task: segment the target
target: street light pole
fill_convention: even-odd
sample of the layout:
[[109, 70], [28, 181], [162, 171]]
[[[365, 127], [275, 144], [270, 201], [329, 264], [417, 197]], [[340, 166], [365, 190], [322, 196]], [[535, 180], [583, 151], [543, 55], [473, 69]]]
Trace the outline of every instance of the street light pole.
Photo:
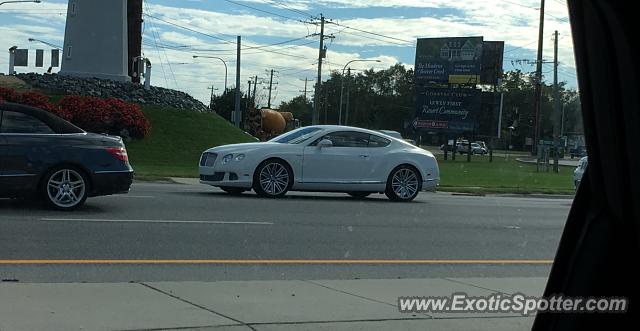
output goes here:
[[508, 127], [509, 133], [509, 137], [508, 142], [506, 155], [505, 159], [508, 161], [511, 148], [512, 133], [515, 128], [514, 126], [510, 126]]
[[228, 74], [227, 69], [227, 65], [225, 61], [221, 58], [213, 56], [209, 56], [193, 55], [193, 58], [209, 58], [221, 60], [224, 65], [225, 69], [225, 75], [224, 90], [226, 93], [227, 87], [227, 76]]
[[339, 112], [339, 119], [338, 124], [342, 126], [342, 107], [343, 101], [344, 81], [344, 72], [346, 68], [350, 63], [355, 62], [382, 62], [379, 60], [355, 59], [350, 61], [345, 64], [342, 70], [341, 83], [340, 97]]
[[4, 1], [0, 2], [0, 5], [11, 3], [41, 3], [41, 0], [13, 0], [11, 1]]
[[57, 49], [62, 50], [62, 47], [58, 45], [53, 44], [45, 41], [33, 38], [28, 38], [28, 41], [31, 42], [38, 42], [43, 44]]

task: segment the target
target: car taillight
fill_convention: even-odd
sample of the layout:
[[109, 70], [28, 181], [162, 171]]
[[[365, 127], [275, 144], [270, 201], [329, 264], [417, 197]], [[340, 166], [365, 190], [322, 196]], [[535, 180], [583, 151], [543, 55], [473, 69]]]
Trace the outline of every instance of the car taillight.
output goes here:
[[105, 150], [118, 159], [126, 163], [128, 163], [128, 155], [126, 149], [123, 147], [110, 147]]

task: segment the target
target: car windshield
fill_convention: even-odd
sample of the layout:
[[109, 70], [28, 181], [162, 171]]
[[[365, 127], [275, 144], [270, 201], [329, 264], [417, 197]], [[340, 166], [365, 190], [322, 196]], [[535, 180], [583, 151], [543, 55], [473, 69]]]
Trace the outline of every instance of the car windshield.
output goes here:
[[282, 143], [291, 144], [299, 144], [306, 141], [317, 134], [322, 129], [317, 127], [307, 127], [305, 128], [300, 128], [271, 139], [270, 142]]

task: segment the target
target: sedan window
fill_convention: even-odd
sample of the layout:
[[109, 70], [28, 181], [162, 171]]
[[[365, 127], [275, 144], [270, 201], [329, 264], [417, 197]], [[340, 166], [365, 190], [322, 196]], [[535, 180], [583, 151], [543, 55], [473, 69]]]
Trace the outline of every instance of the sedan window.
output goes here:
[[369, 134], [360, 132], [352, 131], [338, 131], [326, 135], [319, 140], [326, 139], [331, 140], [333, 144], [333, 147], [367, 147], [369, 143]]
[[369, 140], [368, 147], [385, 147], [389, 145], [391, 141], [388, 139], [378, 136], [374, 135], [370, 135]]
[[55, 133], [49, 126], [40, 120], [27, 114], [11, 111], [3, 111], [2, 119], [2, 123], [0, 123], [0, 133], [11, 133], [34, 134], [51, 134]]

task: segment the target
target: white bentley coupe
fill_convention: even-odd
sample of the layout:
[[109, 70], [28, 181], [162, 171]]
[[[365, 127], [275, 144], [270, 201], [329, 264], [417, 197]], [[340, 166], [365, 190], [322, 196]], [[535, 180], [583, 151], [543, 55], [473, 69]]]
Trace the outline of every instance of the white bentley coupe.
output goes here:
[[362, 198], [374, 193], [384, 193], [392, 201], [412, 201], [421, 190], [435, 190], [439, 180], [439, 169], [436, 159], [432, 153], [403, 141], [372, 130], [343, 126], [320, 125], [299, 128], [281, 135], [267, 142], [234, 144], [220, 146], [206, 150], [202, 155], [199, 163], [200, 183], [218, 187], [229, 193], [236, 194], [253, 189], [258, 195], [268, 197], [281, 197], [289, 190], [300, 191], [345, 192], [356, 198]]

